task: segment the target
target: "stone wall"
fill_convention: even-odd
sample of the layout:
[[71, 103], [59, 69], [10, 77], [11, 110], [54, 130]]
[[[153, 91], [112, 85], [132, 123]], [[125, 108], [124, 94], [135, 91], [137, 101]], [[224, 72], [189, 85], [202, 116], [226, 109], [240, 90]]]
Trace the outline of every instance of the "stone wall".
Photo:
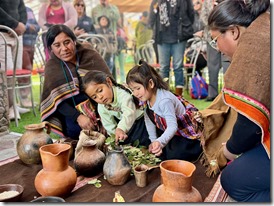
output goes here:
[[4, 71], [0, 69], [0, 138], [3, 134], [4, 135], [9, 133], [9, 125], [8, 112], [9, 110], [8, 105], [8, 95], [7, 86], [6, 81], [7, 83], [6, 76], [5, 71]]

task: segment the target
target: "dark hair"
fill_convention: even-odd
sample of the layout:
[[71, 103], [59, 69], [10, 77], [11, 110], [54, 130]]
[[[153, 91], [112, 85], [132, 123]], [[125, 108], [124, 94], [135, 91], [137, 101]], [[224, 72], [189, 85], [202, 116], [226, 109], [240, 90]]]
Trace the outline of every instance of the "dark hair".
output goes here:
[[[109, 77], [113, 85], [122, 89], [126, 91], [131, 94], [131, 92], [129, 89], [122, 85], [116, 82], [112, 76], [112, 75], [106, 73], [98, 70], [93, 70], [86, 73], [86, 74], [83, 78], [83, 87], [85, 91], [87, 87], [90, 83], [103, 84], [107, 84], [107, 77]], [[138, 108], [140, 107], [138, 99], [132, 95], [134, 103], [137, 109]]]
[[144, 86], [144, 88], [148, 89], [150, 78], [154, 82], [155, 86], [153, 89], [153, 90], [155, 93], [157, 89], [162, 89], [169, 90], [168, 85], [167, 83], [163, 81], [162, 77], [159, 75], [155, 69], [142, 59], [139, 61], [139, 65], [134, 66], [128, 73], [126, 79], [126, 83], [129, 84], [132, 82], [135, 82], [140, 84]]
[[71, 29], [68, 26], [60, 24], [55, 24], [57, 25], [52, 25], [48, 30], [46, 34], [46, 44], [48, 49], [51, 50], [51, 46], [53, 43], [57, 35], [58, 35], [63, 32], [64, 33], [67, 35], [75, 42], [77, 39], [75, 35]]
[[270, 0], [225, 0], [220, 3], [216, 6], [214, 8], [211, 12], [208, 18], [208, 23], [209, 29], [214, 30], [218, 30], [222, 33], [223, 33], [232, 25], [236, 25], [240, 26], [247, 27], [261, 14], [265, 12], [269, 9], [270, 4]]
[[97, 20], [99, 25], [101, 26], [100, 21], [102, 17], [106, 18], [107, 22], [108, 22], [106, 26], [108, 28], [110, 25], [110, 20], [106, 15], [102, 15], [98, 17]]

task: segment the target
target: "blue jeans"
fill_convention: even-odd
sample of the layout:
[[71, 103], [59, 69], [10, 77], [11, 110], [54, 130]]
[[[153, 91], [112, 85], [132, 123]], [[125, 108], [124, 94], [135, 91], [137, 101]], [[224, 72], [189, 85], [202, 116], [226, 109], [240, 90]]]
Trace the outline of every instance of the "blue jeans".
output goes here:
[[159, 56], [160, 72], [162, 78], [169, 78], [170, 70], [170, 64], [171, 58], [172, 56], [173, 73], [174, 71], [175, 81], [175, 87], [180, 86], [184, 86], [184, 81], [183, 64], [183, 60], [186, 43], [186, 41], [182, 41], [184, 42], [175, 43], [169, 44], [171, 43], [165, 43], [159, 44], [157, 45], [158, 49]]

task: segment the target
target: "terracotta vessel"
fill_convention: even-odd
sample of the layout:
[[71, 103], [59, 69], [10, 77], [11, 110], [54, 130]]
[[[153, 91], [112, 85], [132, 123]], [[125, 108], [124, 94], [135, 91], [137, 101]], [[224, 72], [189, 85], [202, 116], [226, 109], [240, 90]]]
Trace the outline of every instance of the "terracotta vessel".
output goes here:
[[75, 158], [74, 161], [74, 166], [76, 170], [76, 171], [79, 175], [88, 176], [86, 177], [94, 176], [98, 174], [103, 171], [103, 165], [105, 161], [105, 155], [102, 151], [97, 148], [95, 140], [88, 140], [84, 142], [83, 141], [82, 148]]
[[160, 167], [161, 173], [162, 183], [154, 192], [152, 201], [155, 202], [202, 202], [202, 197], [198, 190], [192, 186], [193, 175], [197, 167], [192, 163], [187, 161], [181, 160], [167, 160], [160, 163]]
[[76, 146], [78, 142], [78, 140], [68, 139], [62, 139], [58, 140], [54, 143], [59, 143], [72, 145], [71, 146], [69, 154], [69, 160], [73, 160], [75, 156], [75, 154], [74, 156]]
[[74, 187], [76, 183], [77, 177], [76, 173], [73, 168], [69, 164], [69, 154], [71, 146], [68, 144], [63, 144], [60, 143], [56, 144], [51, 144], [42, 146], [39, 150], [41, 155], [43, 169], [39, 171], [35, 178], [34, 184], [37, 191], [43, 196], [53, 196], [64, 197], [70, 194]]
[[[17, 143], [17, 152], [20, 159], [26, 164], [40, 164], [41, 162], [41, 158], [39, 150], [39, 148], [44, 145], [50, 144], [54, 143], [49, 135], [51, 130], [50, 124], [47, 122], [43, 122], [39, 124], [32, 124], [25, 126], [26, 130]], [[46, 129], [46, 132], [43, 130]]]
[[128, 179], [130, 175], [131, 171], [131, 166], [128, 160], [123, 151], [123, 147], [118, 147], [116, 148], [108, 151], [107, 154], [106, 160], [103, 167], [103, 172], [108, 182], [113, 185], [123, 185]]

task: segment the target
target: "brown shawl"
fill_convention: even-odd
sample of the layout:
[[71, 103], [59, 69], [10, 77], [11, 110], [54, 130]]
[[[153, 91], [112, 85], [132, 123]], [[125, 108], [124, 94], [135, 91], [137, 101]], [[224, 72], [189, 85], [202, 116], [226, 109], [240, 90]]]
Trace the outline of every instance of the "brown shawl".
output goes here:
[[245, 116], [260, 127], [262, 131], [262, 143], [269, 157], [270, 157], [270, 113], [271, 85], [270, 46], [270, 13], [267, 12], [261, 15], [256, 19], [253, 22], [242, 35], [239, 41], [237, 49], [234, 54], [231, 64], [224, 78], [225, 85], [224, 86], [224, 100], [226, 104], [233, 108], [238, 112]]
[[227, 141], [231, 135], [233, 127], [237, 118], [237, 111], [258, 125], [262, 130], [262, 141], [269, 156], [270, 154], [270, 14], [266, 13], [259, 16], [246, 30], [241, 37], [231, 63], [224, 77], [224, 86], [223, 93], [219, 95], [209, 107], [201, 111], [204, 125], [204, 139], [201, 140], [203, 147], [204, 153], [202, 161], [207, 168], [206, 174], [210, 176], [218, 174], [222, 168], [226, 166], [227, 161], [223, 154], [223, 150], [222, 143]]
[[[42, 96], [41, 99], [41, 121], [48, 121], [52, 127], [52, 131], [58, 134], [63, 137], [61, 121], [59, 119], [55, 114], [58, 105], [63, 101], [82, 92], [79, 85], [81, 82], [79, 79], [79, 75], [81, 76], [90, 70], [100, 70], [105, 72], [110, 74], [110, 72], [105, 62], [101, 56], [97, 52], [91, 48], [91, 45], [87, 44], [81, 44], [77, 43], [76, 45], [78, 60], [79, 58], [79, 68], [76, 72], [76, 65], [70, 62], [66, 62], [70, 70], [73, 77], [73, 81], [70, 74], [65, 65], [63, 63], [63, 69], [62, 67], [61, 60], [53, 54], [51, 55], [51, 59], [46, 63], [45, 68], [45, 78]], [[64, 74], [65, 71], [68, 81]]]

